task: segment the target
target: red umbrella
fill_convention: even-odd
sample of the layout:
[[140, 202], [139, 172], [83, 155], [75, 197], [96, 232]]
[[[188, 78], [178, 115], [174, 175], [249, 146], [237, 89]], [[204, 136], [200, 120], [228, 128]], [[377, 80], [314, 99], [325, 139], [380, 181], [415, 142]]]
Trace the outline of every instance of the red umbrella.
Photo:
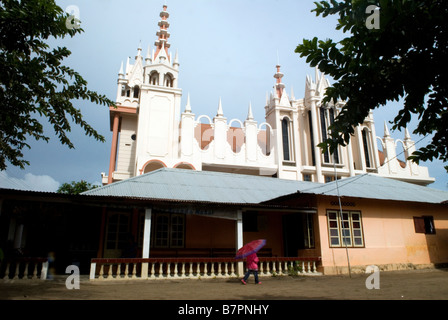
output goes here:
[[266, 240], [264, 239], [257, 239], [259, 240], [255, 240], [248, 243], [238, 250], [235, 259], [241, 259], [246, 257], [252, 254], [257, 252], [266, 244]]

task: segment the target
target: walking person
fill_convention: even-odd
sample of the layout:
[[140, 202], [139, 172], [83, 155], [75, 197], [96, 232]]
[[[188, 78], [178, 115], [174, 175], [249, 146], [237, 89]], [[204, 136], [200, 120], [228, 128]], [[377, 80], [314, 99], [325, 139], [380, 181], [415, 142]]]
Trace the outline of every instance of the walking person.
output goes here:
[[253, 273], [255, 280], [255, 284], [261, 284], [258, 277], [258, 264], [259, 260], [257, 255], [255, 254], [257, 253], [254, 253], [248, 256], [247, 255], [246, 266], [248, 270], [245, 275], [243, 279], [241, 279], [241, 281], [245, 286], [247, 283], [247, 281], [251, 273], [252, 275]]

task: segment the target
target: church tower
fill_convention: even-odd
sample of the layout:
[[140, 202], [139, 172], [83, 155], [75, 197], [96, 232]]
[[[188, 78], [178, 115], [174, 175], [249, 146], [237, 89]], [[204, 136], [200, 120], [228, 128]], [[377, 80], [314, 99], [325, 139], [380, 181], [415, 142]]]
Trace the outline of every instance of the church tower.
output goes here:
[[117, 108], [110, 107], [111, 129], [113, 133], [109, 172], [107, 176], [103, 173], [103, 185], [125, 179], [166, 166], [169, 160], [177, 157], [178, 151], [180, 108], [182, 90], [178, 88], [179, 67], [178, 54], [173, 57], [169, 50], [171, 45], [168, 40], [170, 38], [167, 6], [165, 4], [160, 14], [159, 29], [156, 34], [157, 38], [152, 51], [149, 45], [145, 58], [143, 58], [141, 45], [137, 50], [133, 65], [128, 58], [124, 69], [123, 62], [118, 75], [118, 84], [116, 104]]
[[293, 92], [290, 99], [285, 89], [285, 86], [282, 81], [284, 75], [280, 70], [281, 66], [277, 64], [276, 68], [277, 72], [273, 75], [276, 81], [265, 108], [265, 112], [266, 122], [270, 125], [274, 132], [274, 139], [276, 163], [278, 164], [278, 170], [277, 174], [279, 178], [296, 180], [300, 180], [298, 168], [300, 168], [300, 157], [297, 157], [297, 153], [299, 140], [298, 133], [299, 135], [297, 107], [293, 100]]
[[[259, 124], [254, 119], [250, 103], [247, 118], [244, 122], [237, 119], [227, 119], [220, 99], [216, 115], [211, 118], [205, 114], [197, 116], [193, 113], [189, 95], [184, 109], [181, 114], [182, 89], [178, 88], [179, 70], [178, 54], [172, 55], [169, 49], [171, 48], [167, 6], [165, 4], [160, 14], [155, 44], [149, 46], [144, 56], [140, 44], [134, 58], [122, 62], [118, 73], [116, 107], [110, 107], [110, 122], [112, 137], [109, 172], [102, 174], [102, 184], [108, 184], [150, 172], [162, 168], [172, 168], [270, 176], [284, 179], [324, 183], [361, 174], [370, 173], [425, 185], [435, 181], [429, 175], [427, 168], [412, 163], [406, 159], [416, 148], [407, 131], [403, 141], [392, 139], [386, 126], [384, 138], [377, 138], [372, 112], [356, 129], [347, 146], [337, 148], [335, 153], [324, 152], [317, 146], [327, 139], [331, 125], [344, 105], [344, 101], [324, 103], [325, 90], [330, 86], [328, 79], [316, 69], [314, 78], [307, 76], [303, 98], [296, 99], [292, 89], [287, 93], [280, 64], [275, 68], [273, 91], [267, 96], [265, 108], [265, 122]], [[397, 160], [397, 144], [402, 144], [406, 160]]]

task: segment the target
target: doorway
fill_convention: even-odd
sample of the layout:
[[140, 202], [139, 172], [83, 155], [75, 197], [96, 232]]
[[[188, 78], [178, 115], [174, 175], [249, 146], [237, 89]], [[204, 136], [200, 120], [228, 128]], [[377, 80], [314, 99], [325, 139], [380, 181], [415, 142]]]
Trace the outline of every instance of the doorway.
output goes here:
[[282, 217], [283, 232], [284, 252], [285, 257], [298, 257], [298, 251], [301, 246], [301, 239], [303, 239], [303, 229], [301, 216], [298, 214], [287, 214]]
[[305, 249], [309, 249], [314, 248], [314, 234], [313, 213], [293, 213], [283, 215], [282, 219], [283, 231], [284, 255], [286, 257], [298, 257], [298, 250]]

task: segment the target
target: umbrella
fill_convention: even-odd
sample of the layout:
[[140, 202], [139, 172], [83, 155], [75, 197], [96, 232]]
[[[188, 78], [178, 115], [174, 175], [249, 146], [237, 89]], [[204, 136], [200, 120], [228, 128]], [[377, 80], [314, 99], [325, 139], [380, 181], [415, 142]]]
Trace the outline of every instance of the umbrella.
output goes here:
[[260, 240], [255, 240], [248, 243], [239, 249], [235, 257], [237, 259], [241, 259], [246, 257], [252, 254], [257, 252], [265, 245], [266, 241], [265, 239], [258, 239]]

